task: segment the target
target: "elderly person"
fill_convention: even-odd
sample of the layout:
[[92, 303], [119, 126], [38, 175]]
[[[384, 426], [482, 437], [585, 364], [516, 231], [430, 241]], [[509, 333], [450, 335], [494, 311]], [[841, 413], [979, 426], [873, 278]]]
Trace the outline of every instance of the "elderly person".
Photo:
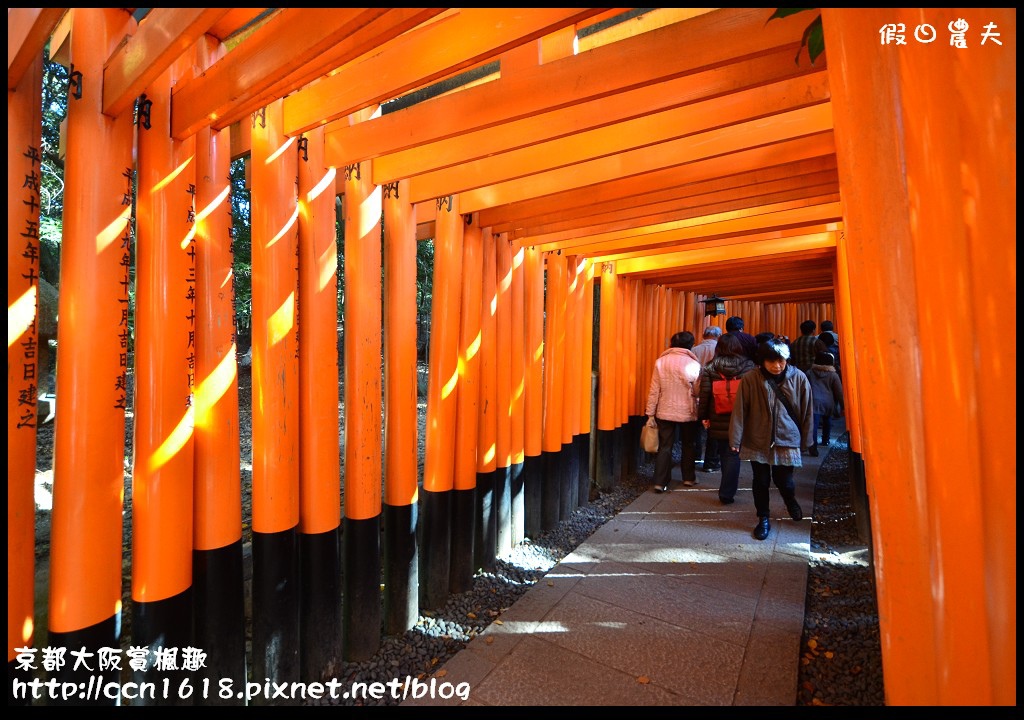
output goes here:
[[722, 334], [721, 328], [713, 325], [708, 325], [703, 332], [703, 341], [691, 348], [694, 354], [703, 367], [714, 357], [717, 343]]
[[813, 440], [813, 402], [810, 382], [804, 373], [786, 364], [790, 354], [788, 344], [774, 338], [760, 345], [755, 359], [758, 369], [747, 373], [741, 379], [730, 420], [729, 439], [731, 451], [739, 453], [740, 460], [750, 460], [753, 471], [752, 491], [758, 520], [752, 535], [756, 540], [765, 540], [770, 532], [770, 485], [775, 483], [792, 519], [798, 521], [804, 517], [795, 495], [794, 469], [801, 466], [801, 448], [809, 448]]
[[655, 491], [667, 493], [671, 472], [672, 449], [678, 428], [682, 437], [682, 450], [681, 471], [684, 486], [696, 485], [695, 464], [695, 442], [698, 424], [696, 391], [701, 372], [701, 365], [691, 350], [695, 336], [687, 330], [672, 335], [669, 346], [655, 362], [646, 407], [646, 416], [656, 418], [659, 435], [659, 447], [655, 462]]

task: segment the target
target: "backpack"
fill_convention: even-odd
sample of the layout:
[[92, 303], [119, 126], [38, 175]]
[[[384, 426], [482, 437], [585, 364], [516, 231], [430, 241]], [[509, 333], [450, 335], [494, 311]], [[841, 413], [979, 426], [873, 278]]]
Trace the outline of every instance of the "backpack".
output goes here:
[[732, 412], [739, 381], [739, 377], [724, 377], [721, 379], [716, 379], [712, 381], [712, 391], [714, 410], [717, 414], [729, 414]]

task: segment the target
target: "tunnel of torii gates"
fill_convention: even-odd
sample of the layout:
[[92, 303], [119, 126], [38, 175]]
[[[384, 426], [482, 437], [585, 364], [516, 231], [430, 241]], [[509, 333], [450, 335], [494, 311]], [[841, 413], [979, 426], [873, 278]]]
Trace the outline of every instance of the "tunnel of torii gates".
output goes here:
[[[771, 9], [658, 9], [613, 23], [617, 9], [279, 9], [229, 49], [224, 37], [264, 9], [158, 8], [139, 21], [125, 8], [8, 8], [8, 657], [37, 642], [41, 616], [50, 647], [120, 648], [130, 223], [135, 222], [134, 446], [130, 580], [132, 645], [203, 649], [208, 677], [244, 679], [246, 669], [240, 461], [228, 178], [231, 159], [249, 155], [252, 229], [252, 668], [255, 679], [310, 680], [375, 653], [386, 634], [401, 634], [516, 543], [552, 527], [633, 468], [651, 365], [673, 333], [741, 315], [752, 335], [765, 329], [797, 338], [800, 321], [833, 319], [840, 338], [852, 472], [873, 554], [887, 704], [1016, 704], [1015, 199], [1015, 9], [822, 9], [827, 55], [814, 67], [794, 61], [807, 14], [766, 22]], [[48, 599], [34, 597], [34, 503], [41, 75], [45, 45], [72, 72], [67, 114], [52, 516]], [[418, 482], [416, 345], [416, 242], [435, 242], [424, 468]], [[890, 47], [879, 43], [879, 28], [891, 23], [946, 25], [955, 18], [1000, 28], [1002, 45]], [[501, 72], [394, 112], [380, 112], [382, 102], [495, 59]], [[345, 287], [343, 396], [339, 398], [336, 288]], [[668, 214], [668, 188], [692, 187], [734, 204], [676, 201]], [[789, 195], [776, 169], [804, 175], [818, 189]], [[628, 220], [623, 198], [643, 198], [655, 220]], [[705, 317], [702, 300], [713, 292], [727, 297], [726, 315]], [[725, 192], [734, 176], [757, 189], [744, 203]], [[335, 229], [341, 214], [345, 272], [338, 278]], [[67, 664], [53, 675], [75, 681], [84, 671]], [[542, 219], [517, 225], [516, 208]]]

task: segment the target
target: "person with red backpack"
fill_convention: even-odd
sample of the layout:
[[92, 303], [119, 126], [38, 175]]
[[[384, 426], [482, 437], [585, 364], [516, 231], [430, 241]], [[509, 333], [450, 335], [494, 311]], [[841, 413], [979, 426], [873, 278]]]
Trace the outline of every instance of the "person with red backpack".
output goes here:
[[724, 506], [733, 503], [738, 489], [740, 466], [739, 453], [730, 449], [728, 441], [732, 402], [738, 389], [740, 378], [747, 372], [755, 368], [753, 361], [746, 356], [740, 339], [733, 334], [725, 334], [719, 340], [713, 357], [703, 368], [699, 384], [698, 418], [707, 430], [707, 443], [716, 445], [721, 464], [722, 476], [718, 493], [720, 501]]

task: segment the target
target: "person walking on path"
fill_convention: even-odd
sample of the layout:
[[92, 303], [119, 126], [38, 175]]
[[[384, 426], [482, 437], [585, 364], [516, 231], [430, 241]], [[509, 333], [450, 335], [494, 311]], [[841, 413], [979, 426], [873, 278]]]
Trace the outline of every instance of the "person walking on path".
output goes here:
[[684, 486], [696, 485], [695, 464], [695, 441], [698, 424], [697, 417], [697, 392], [701, 369], [701, 365], [692, 351], [695, 336], [687, 330], [672, 335], [669, 346], [655, 362], [646, 405], [646, 416], [655, 418], [658, 426], [659, 444], [655, 462], [655, 491], [667, 493], [671, 474], [672, 451], [677, 429], [680, 431], [682, 443], [681, 473]]
[[692, 348], [693, 352], [703, 367], [714, 358], [717, 343], [722, 334], [721, 328], [710, 324], [703, 332], [703, 340]]
[[[714, 472], [720, 467], [720, 463], [715, 444], [708, 442], [707, 431], [702, 425], [698, 425], [697, 436], [695, 442], [695, 450], [697, 459], [703, 457], [703, 471], [708, 472]], [[703, 341], [695, 345], [692, 349], [699, 362], [704, 366], [713, 359], [718, 341], [722, 334], [721, 328], [710, 324], [703, 331]]]
[[730, 316], [726, 322], [726, 334], [732, 334], [738, 337], [741, 342], [746, 356], [752, 360], [754, 359], [758, 344], [755, 337], [743, 331], [744, 321], [742, 317], [738, 316]]
[[[841, 405], [843, 394], [842, 382], [835, 368], [833, 355], [828, 352], [818, 352], [815, 357], [813, 366], [805, 372], [811, 384], [813, 403], [813, 442], [809, 450], [810, 456], [818, 456], [818, 439], [820, 436], [820, 444], [827, 447], [830, 443], [832, 415]], [[819, 437], [819, 427], [821, 432]]]
[[799, 325], [801, 336], [791, 344], [791, 364], [806, 373], [811, 367], [814, 362], [815, 352], [815, 344], [818, 338], [815, 334], [816, 324], [814, 320], [806, 320]]
[[729, 446], [729, 431], [731, 412], [717, 412], [713, 394], [713, 383], [717, 380], [733, 379], [738, 391], [739, 379], [746, 373], [755, 369], [754, 363], [743, 354], [742, 345], [734, 335], [725, 335], [717, 344], [715, 357], [705, 366], [701, 375], [699, 395], [698, 414], [707, 433], [707, 445], [715, 447], [716, 454], [720, 457], [722, 476], [718, 492], [720, 502], [724, 505], [733, 504], [738, 487], [741, 461], [738, 453]]
[[760, 345], [755, 361], [759, 368], [744, 375], [741, 380], [730, 421], [729, 440], [731, 451], [739, 453], [740, 460], [750, 460], [753, 471], [752, 491], [758, 520], [752, 534], [756, 540], [765, 540], [770, 532], [770, 485], [774, 483], [783, 499], [791, 518], [797, 522], [804, 517], [795, 495], [794, 469], [801, 466], [801, 448], [810, 448], [813, 429], [812, 394], [809, 380], [805, 374], [787, 365], [790, 352], [787, 343], [773, 339]]

